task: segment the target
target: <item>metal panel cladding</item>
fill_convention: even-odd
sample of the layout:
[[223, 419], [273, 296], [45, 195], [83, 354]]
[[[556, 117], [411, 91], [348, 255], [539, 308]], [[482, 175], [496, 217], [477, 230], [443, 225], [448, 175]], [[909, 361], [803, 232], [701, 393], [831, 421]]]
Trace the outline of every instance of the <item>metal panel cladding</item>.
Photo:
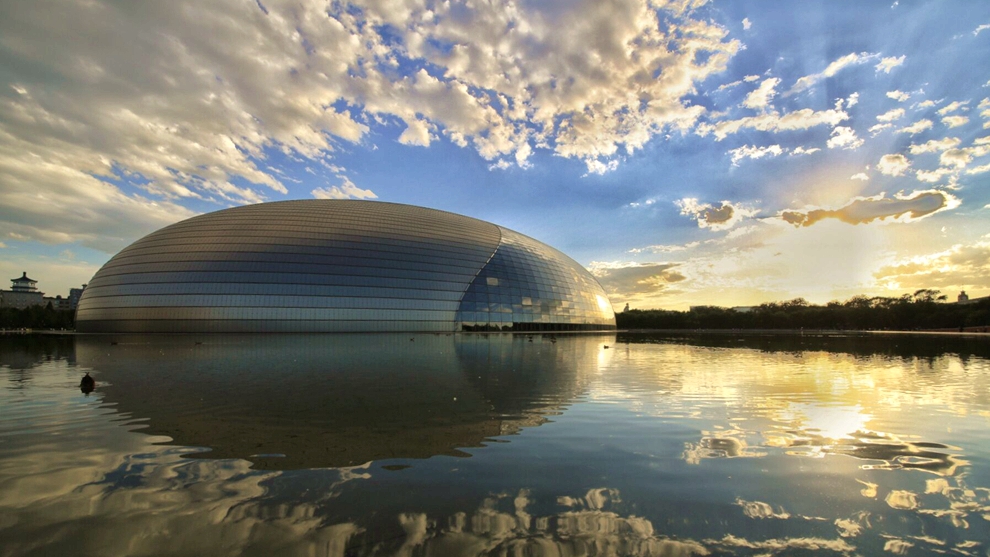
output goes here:
[[100, 269], [85, 290], [77, 310], [76, 325], [80, 332], [307, 332], [511, 330], [569, 330], [579, 328], [615, 328], [614, 315], [601, 287], [580, 265], [546, 245], [490, 223], [442, 211], [398, 204], [349, 200], [301, 200], [248, 205], [198, 216], [158, 230], [122, 250]]

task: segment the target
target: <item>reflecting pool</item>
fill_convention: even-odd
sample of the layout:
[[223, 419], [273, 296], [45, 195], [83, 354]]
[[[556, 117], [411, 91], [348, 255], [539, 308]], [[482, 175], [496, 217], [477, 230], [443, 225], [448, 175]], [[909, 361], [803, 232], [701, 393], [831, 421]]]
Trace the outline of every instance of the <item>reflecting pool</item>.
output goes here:
[[[950, 336], [668, 336], [628, 334], [465, 334], [81, 336], [0, 336], [0, 556], [45, 555], [667, 555], [924, 554], [987, 555], [990, 545], [990, 338]], [[88, 372], [96, 388], [84, 394], [79, 381]]]

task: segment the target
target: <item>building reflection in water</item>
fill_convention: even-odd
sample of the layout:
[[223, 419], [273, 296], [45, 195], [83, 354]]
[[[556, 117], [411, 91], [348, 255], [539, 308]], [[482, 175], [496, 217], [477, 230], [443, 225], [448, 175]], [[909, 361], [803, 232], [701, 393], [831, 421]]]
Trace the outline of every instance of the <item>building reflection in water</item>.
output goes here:
[[244, 458], [260, 469], [290, 469], [354, 466], [375, 460], [401, 458], [422, 459], [437, 455], [467, 456], [463, 449], [482, 446], [489, 439], [541, 424], [580, 394], [599, 344], [539, 335], [359, 335], [131, 336], [111, 340], [107, 337], [79, 337], [75, 348], [81, 366], [98, 370], [107, 403], [115, 405], [118, 411], [146, 421], [148, 434], [170, 437], [174, 444], [211, 449], [195, 456], [217, 459]]

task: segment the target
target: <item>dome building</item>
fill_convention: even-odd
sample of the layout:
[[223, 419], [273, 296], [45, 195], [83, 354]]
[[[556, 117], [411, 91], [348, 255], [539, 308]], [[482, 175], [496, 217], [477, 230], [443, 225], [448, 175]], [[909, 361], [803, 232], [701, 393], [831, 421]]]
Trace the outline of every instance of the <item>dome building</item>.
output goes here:
[[76, 315], [77, 331], [100, 333], [158, 332], [340, 332], [395, 331], [444, 332], [469, 331], [562, 331], [615, 329], [614, 312], [602, 288], [586, 269], [562, 253], [538, 241], [498, 225], [443, 211], [391, 203], [348, 200], [299, 200], [243, 206], [197, 216], [156, 231], [125, 248], [99, 270], [81, 296]]

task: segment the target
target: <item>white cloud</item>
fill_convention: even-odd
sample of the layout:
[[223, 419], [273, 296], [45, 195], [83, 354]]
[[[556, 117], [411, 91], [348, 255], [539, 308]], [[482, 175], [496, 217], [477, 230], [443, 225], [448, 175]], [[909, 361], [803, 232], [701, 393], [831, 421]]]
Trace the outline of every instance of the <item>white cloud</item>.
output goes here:
[[419, 119], [415, 119], [407, 125], [407, 127], [400, 136], [398, 140], [400, 144], [419, 146], [429, 146], [433, 138], [430, 132], [430, 125], [424, 121]]
[[757, 81], [760, 79], [760, 75], [748, 75], [743, 78], [743, 81], [749, 83]]
[[936, 106], [938, 103], [935, 101], [929, 99], [916, 104], [913, 108], [920, 109], [930, 108]]
[[847, 97], [845, 107], [850, 108], [858, 104], [859, 100], [859, 92], [853, 92], [848, 98]]
[[[5, 49], [8, 87], [0, 95], [0, 153], [7, 171], [42, 166], [49, 176], [77, 173], [85, 188], [41, 181], [30, 192], [60, 199], [43, 210], [31, 208], [9, 184], [22, 180], [19, 175], [0, 175], [0, 231], [17, 228], [37, 241], [103, 234], [70, 213], [74, 209], [99, 214], [109, 198], [121, 200], [112, 211], [122, 222], [108, 225], [105, 245], [115, 245], [117, 234], [127, 237], [191, 213], [180, 206], [186, 199], [202, 199], [224, 205], [257, 202], [288, 191], [267, 157], [277, 151], [293, 159], [321, 160], [337, 151], [342, 143], [366, 141], [372, 122], [406, 125], [399, 142], [424, 146], [443, 136], [491, 161], [507, 155], [523, 166], [534, 145], [587, 161], [614, 158], [618, 150], [635, 151], [659, 133], [690, 130], [705, 110], [689, 100], [700, 82], [721, 71], [742, 45], [728, 37], [725, 29], [694, 13], [695, 5], [655, 5], [637, 0], [560, 4], [440, 3], [425, 5], [415, 2], [265, 2], [180, 0], [124, 6], [99, 0], [69, 0], [59, 5], [59, 17], [47, 17], [37, 3], [25, 2], [5, 7], [0, 23]], [[111, 182], [132, 181], [145, 191], [143, 195], [124, 194]]]
[[827, 125], [834, 126], [848, 119], [849, 115], [842, 110], [832, 109], [821, 111], [815, 111], [811, 109], [802, 109], [782, 115], [776, 111], [734, 120], [721, 121], [714, 124], [703, 124], [698, 126], [698, 134], [704, 136], [712, 133], [720, 141], [729, 135], [737, 133], [743, 129], [755, 129], [761, 131], [786, 131], [807, 129], [821, 125]]
[[893, 127], [893, 125], [888, 123], [889, 124], [877, 124], [869, 128], [868, 130], [874, 137], [882, 131]]
[[915, 123], [905, 127], [898, 130], [896, 130], [900, 133], [909, 133], [913, 135], [920, 133], [933, 127], [933, 121], [926, 119], [922, 119]]
[[874, 67], [878, 73], [882, 71], [889, 74], [892, 69], [901, 65], [904, 63], [906, 57], [903, 55], [899, 57], [885, 57]]
[[738, 166], [739, 162], [744, 159], [759, 159], [765, 157], [775, 157], [781, 155], [784, 151], [780, 145], [773, 145], [765, 147], [759, 147], [746, 145], [729, 151], [733, 165]]
[[972, 154], [969, 150], [955, 148], [944, 151], [940, 156], [940, 165], [947, 167], [953, 167], [958, 169], [965, 168], [973, 158]]
[[789, 95], [803, 91], [813, 86], [818, 82], [826, 78], [832, 77], [841, 70], [847, 67], [866, 63], [879, 57], [879, 54], [864, 53], [851, 53], [840, 58], [829, 64], [826, 69], [819, 73], [801, 77], [788, 92]]
[[493, 163], [488, 166], [488, 170], [492, 171], [497, 170], [505, 170], [513, 166], [511, 162], [506, 159], [500, 159]]
[[876, 168], [883, 174], [891, 176], [899, 176], [904, 174], [910, 166], [908, 159], [903, 154], [889, 154], [882, 156]]
[[851, 176], [850, 179], [864, 181], [869, 181], [869, 176], [865, 173], [861, 172]]
[[808, 155], [816, 153], [822, 150], [819, 148], [807, 148], [802, 146], [798, 146], [792, 150], [790, 154], [794, 156], [803, 155]]
[[979, 34], [979, 33], [985, 30], [990, 29], [990, 24], [982, 24], [977, 27], [973, 32], [974, 37], [975, 36]]
[[909, 148], [910, 153], [916, 155], [926, 153], [932, 153], [946, 150], [958, 146], [961, 142], [960, 138], [951, 137], [947, 137], [939, 140], [930, 140], [922, 144], [912, 144]]
[[763, 81], [759, 87], [748, 94], [741, 104], [745, 107], [760, 110], [764, 110], [768, 105], [770, 101], [776, 94], [775, 87], [779, 84], [781, 80], [777, 78], [770, 78]]
[[715, 91], [719, 92], [734, 88], [742, 84], [743, 82], [742, 80], [738, 80], [733, 82], [723, 84], [717, 87]]
[[971, 175], [979, 174], [983, 173], [990, 172], [990, 164], [986, 164], [981, 166], [975, 167], [966, 171], [966, 174]]
[[940, 116], [944, 116], [953, 112], [960, 110], [966, 110], [969, 103], [968, 101], [955, 101], [938, 110], [937, 112]]
[[747, 18], [742, 19], [742, 23], [744, 30], [749, 30], [752, 26], [752, 22]]
[[903, 102], [910, 98], [911, 94], [903, 92], [898, 90], [886, 92], [886, 96], [899, 102]]
[[850, 149], [856, 149], [864, 144], [864, 140], [856, 136], [855, 132], [852, 128], [844, 126], [838, 126], [832, 130], [830, 139], [827, 142], [827, 147], [831, 149], [837, 148]]
[[920, 170], [916, 172], [916, 178], [920, 181], [930, 183], [935, 183], [940, 181], [943, 177], [954, 174], [952, 170], [948, 168], [939, 168], [932, 170]]
[[338, 186], [332, 186], [324, 188], [318, 188], [310, 191], [314, 198], [321, 199], [374, 199], [378, 196], [370, 190], [365, 190], [358, 188], [355, 184], [345, 177], [343, 177], [343, 183]]
[[906, 111], [902, 108], [896, 108], [898, 109], [893, 109], [883, 114], [877, 116], [876, 119], [881, 122], [890, 122], [902, 118]]
[[586, 162], [587, 172], [585, 176], [592, 174], [599, 175], [603, 175], [608, 172], [618, 169], [619, 161], [615, 159], [604, 161], [604, 162], [597, 159], [590, 159], [585, 161]]
[[969, 122], [969, 118], [964, 116], [958, 115], [953, 115], [942, 118], [942, 123], [951, 128], [959, 127], [964, 125]]

